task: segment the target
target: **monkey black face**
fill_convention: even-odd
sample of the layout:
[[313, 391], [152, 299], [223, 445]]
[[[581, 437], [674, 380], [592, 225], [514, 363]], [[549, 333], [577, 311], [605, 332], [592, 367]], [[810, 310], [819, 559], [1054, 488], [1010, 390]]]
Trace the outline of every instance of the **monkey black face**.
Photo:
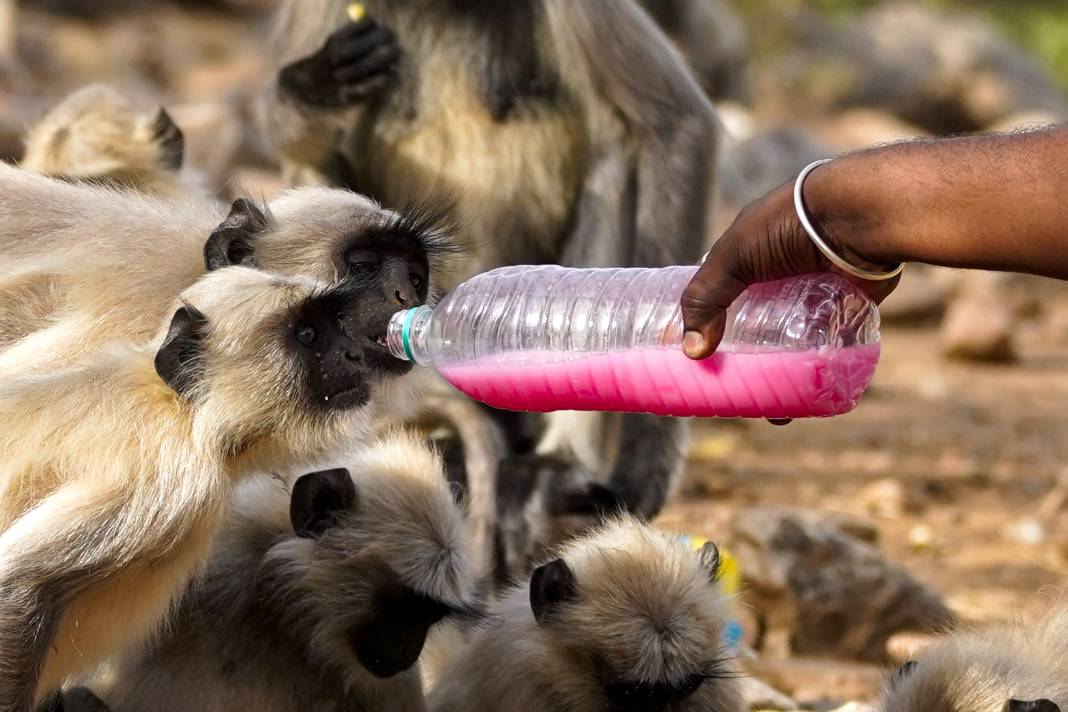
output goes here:
[[290, 345], [300, 359], [307, 375], [307, 390], [313, 403], [323, 409], [342, 409], [360, 406], [368, 402], [374, 381], [408, 372], [410, 365], [394, 358], [387, 349], [384, 336], [388, 317], [380, 306], [373, 289], [353, 284], [347, 281], [307, 300], [297, 308], [287, 326]]
[[[377, 678], [387, 678], [409, 669], [417, 662], [431, 626], [450, 614], [477, 617], [477, 612], [460, 609], [419, 593], [400, 581], [396, 574], [383, 564], [366, 566], [361, 578], [375, 588], [369, 609], [351, 629], [348, 634], [352, 649], [360, 665]], [[348, 471], [343, 468], [306, 474], [296, 481], [291, 495], [290, 516], [295, 533], [299, 536], [315, 539], [325, 535], [347, 515], [355, 512], [359, 505], [359, 493]]]
[[605, 708], [611, 712], [657, 712], [668, 709], [670, 705], [689, 698], [698, 690], [707, 678], [705, 674], [692, 674], [678, 683], [630, 681], [624, 678], [617, 678], [603, 684], [604, 693], [607, 704]]
[[1059, 706], [1050, 700], [1046, 699], [1031, 701], [1023, 701], [1011, 699], [1004, 706], [1003, 712], [1060, 712]]
[[[613, 670], [603, 659], [596, 667], [596, 673], [604, 694], [605, 708], [608, 712], [642, 712], [666, 710], [671, 705], [692, 696], [705, 681], [718, 675], [717, 662], [710, 662], [707, 670], [697, 671], [681, 680], [652, 682], [631, 679]], [[578, 599], [580, 595], [578, 583], [572, 570], [563, 559], [555, 559], [538, 567], [532, 574], [530, 588], [530, 604], [535, 619], [540, 626], [550, 625], [563, 606]], [[702, 549], [702, 563], [710, 567], [714, 565], [704, 560], [714, 558], [715, 571], [709, 570], [712, 578], [717, 575], [719, 564], [718, 550], [712, 545], [711, 549]]]
[[450, 606], [419, 593], [398, 582], [394, 581], [383, 584], [376, 595], [373, 613], [366, 622], [355, 627], [351, 633], [352, 645], [360, 664], [376, 677], [387, 678], [409, 669], [418, 660], [430, 628], [453, 611]]

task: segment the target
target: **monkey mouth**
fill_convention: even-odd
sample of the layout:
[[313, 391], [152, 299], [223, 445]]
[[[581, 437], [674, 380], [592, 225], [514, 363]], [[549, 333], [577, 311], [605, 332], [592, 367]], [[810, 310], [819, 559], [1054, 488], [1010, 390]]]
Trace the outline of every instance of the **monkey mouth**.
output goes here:
[[371, 336], [368, 336], [367, 339], [369, 341], [377, 347], [382, 349], [388, 351], [388, 348], [386, 340], [386, 332], [381, 332], [383, 333]]

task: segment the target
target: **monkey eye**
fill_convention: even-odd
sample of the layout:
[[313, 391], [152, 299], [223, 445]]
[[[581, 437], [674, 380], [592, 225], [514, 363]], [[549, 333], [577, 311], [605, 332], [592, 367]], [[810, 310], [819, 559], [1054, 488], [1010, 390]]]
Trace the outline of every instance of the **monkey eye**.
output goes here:
[[350, 273], [361, 275], [370, 275], [378, 272], [381, 266], [377, 255], [374, 251], [357, 249], [350, 252], [347, 257]]
[[425, 283], [425, 279], [424, 275], [417, 271], [410, 271], [409, 279], [413, 287], [417, 290], [421, 289]]
[[311, 346], [318, 340], [318, 331], [311, 323], [305, 323], [298, 326], [295, 333], [297, 340], [302, 344], [306, 346]]

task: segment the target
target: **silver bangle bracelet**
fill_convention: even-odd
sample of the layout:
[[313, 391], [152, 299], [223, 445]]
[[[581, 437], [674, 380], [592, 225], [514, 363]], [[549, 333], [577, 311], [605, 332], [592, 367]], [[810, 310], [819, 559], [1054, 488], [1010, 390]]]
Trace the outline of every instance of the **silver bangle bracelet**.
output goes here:
[[851, 264], [834, 252], [818, 233], [809, 218], [805, 208], [802, 193], [805, 180], [814, 169], [831, 161], [831, 159], [823, 159], [814, 162], [805, 167], [797, 177], [794, 188], [794, 203], [797, 216], [806, 233], [818, 250], [835, 266], [844, 272], [861, 279], [869, 281], [883, 281], [891, 279], [899, 275], [904, 267], [904, 263], [899, 263], [887, 272], [874, 272], [859, 268]]

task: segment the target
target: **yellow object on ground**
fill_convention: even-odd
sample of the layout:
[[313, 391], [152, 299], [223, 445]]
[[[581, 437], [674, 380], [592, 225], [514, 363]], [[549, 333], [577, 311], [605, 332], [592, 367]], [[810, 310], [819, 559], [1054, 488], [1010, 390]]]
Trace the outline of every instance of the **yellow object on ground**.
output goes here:
[[347, 7], [347, 14], [352, 22], [358, 22], [365, 16], [366, 10], [363, 3], [353, 2], [355, 3], [349, 3]]

